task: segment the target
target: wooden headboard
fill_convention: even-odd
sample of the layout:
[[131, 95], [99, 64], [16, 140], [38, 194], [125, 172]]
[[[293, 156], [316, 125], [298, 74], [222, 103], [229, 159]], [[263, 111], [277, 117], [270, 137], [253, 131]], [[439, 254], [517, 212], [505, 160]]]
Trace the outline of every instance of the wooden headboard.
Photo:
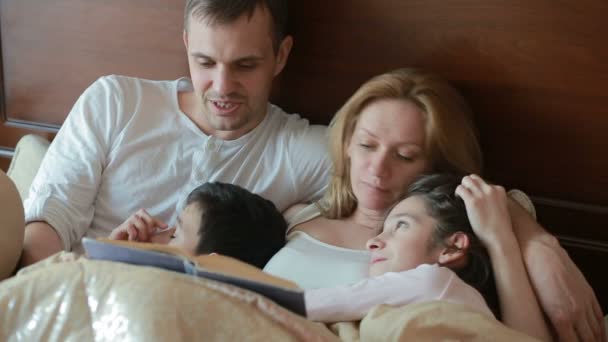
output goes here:
[[[272, 100], [287, 110], [300, 113], [315, 123], [328, 123], [332, 115], [356, 88], [369, 77], [397, 67], [418, 66], [433, 70], [449, 79], [462, 91], [474, 109], [486, 162], [485, 176], [508, 187], [518, 187], [533, 196], [541, 223], [558, 237], [594, 287], [605, 312], [608, 308], [608, 280], [605, 270], [608, 257], [608, 107], [608, 47], [606, 43], [608, 3], [603, 0], [463, 0], [446, 2], [442, 0], [407, 1], [399, 0], [304, 0], [291, 2], [291, 29], [296, 41], [288, 66], [276, 85]], [[52, 136], [83, 89], [101, 75], [116, 73], [155, 79], [171, 79], [188, 74], [181, 34], [183, 0], [136, 1], [132, 0], [66, 0], [44, 1], [0, 0], [0, 23], [2, 58], [0, 155], [9, 158], [18, 138], [30, 131]]]

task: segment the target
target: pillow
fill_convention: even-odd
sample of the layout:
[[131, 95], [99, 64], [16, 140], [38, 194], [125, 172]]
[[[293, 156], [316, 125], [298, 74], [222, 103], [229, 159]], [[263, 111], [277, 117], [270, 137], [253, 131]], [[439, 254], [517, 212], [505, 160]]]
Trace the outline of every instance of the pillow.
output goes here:
[[533, 203], [529, 197], [522, 191], [517, 189], [513, 189], [509, 191], [508, 192], [508, 196], [516, 202], [521, 206], [536, 220], [537, 218], [536, 211]]
[[39, 168], [43, 158], [50, 144], [48, 140], [38, 135], [30, 134], [21, 138], [17, 144], [15, 150], [11, 163], [7, 172], [8, 176], [13, 180], [23, 201], [25, 200], [29, 192], [30, 186]]
[[24, 234], [24, 211], [20, 196], [14, 183], [5, 173], [0, 170], [0, 232], [1, 236], [0, 241], [0, 280], [8, 278], [15, 269], [20, 256], [23, 244]]

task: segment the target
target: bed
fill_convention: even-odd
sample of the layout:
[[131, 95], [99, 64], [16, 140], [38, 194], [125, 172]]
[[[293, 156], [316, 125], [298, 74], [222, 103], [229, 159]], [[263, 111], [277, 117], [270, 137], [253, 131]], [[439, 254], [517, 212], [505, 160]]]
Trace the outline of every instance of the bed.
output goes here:
[[[272, 100], [288, 111], [299, 113], [314, 123], [328, 123], [333, 114], [361, 83], [373, 75], [402, 66], [420, 66], [444, 75], [462, 91], [473, 107], [485, 158], [485, 176], [510, 188], [519, 188], [531, 195], [541, 223], [557, 236], [594, 288], [604, 312], [608, 312], [608, 278], [604, 270], [608, 255], [608, 141], [608, 109], [605, 92], [608, 79], [608, 46], [606, 42], [608, 3], [602, 0], [565, 1], [515, 0], [402, 1], [398, 0], [329, 0], [291, 1], [291, 30], [296, 40], [288, 65], [273, 89]], [[115, 0], [98, 1], [76, 0], [35, 1], [0, 0], [0, 24], [2, 63], [0, 102], [0, 160], [10, 160], [17, 142], [24, 134], [35, 133], [51, 139], [80, 93], [100, 75], [119, 74], [155, 79], [173, 79], [188, 74], [181, 38], [183, 0], [157, 0], [153, 1]], [[345, 324], [327, 328], [345, 339], [362, 337], [364, 322], [359, 326]], [[75, 260], [70, 267], [82, 267]]]

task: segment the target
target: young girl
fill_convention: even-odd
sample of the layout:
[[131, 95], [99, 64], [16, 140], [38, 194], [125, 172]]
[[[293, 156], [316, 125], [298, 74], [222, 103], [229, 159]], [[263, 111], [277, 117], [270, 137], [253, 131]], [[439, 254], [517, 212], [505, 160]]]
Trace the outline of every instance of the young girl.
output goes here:
[[[493, 274], [491, 269], [502, 261], [496, 259], [513, 257], [519, 259], [519, 264], [524, 267], [519, 252], [492, 258], [492, 266], [484, 244], [491, 252], [496, 250], [493, 241], [487, 241], [485, 237], [498, 235], [492, 230], [499, 230], [504, 247], [514, 238], [508, 213], [506, 195], [503, 188], [489, 185], [475, 174], [461, 179], [455, 176], [441, 174], [422, 177], [411, 186], [407, 197], [399, 202], [388, 214], [381, 233], [368, 241], [367, 247], [371, 254], [368, 278], [352, 285], [308, 290], [304, 293], [308, 318], [316, 321], [329, 322], [359, 320], [373, 307], [380, 304], [397, 305], [436, 300], [441, 300], [464, 304], [485, 314], [493, 315], [480, 293], [485, 291]], [[527, 278], [514, 280], [509, 288], [497, 288], [501, 300], [520, 300], [527, 310], [522, 310], [522, 317], [527, 323], [519, 328], [525, 333], [548, 340], [550, 336], [543, 322], [542, 315]]]

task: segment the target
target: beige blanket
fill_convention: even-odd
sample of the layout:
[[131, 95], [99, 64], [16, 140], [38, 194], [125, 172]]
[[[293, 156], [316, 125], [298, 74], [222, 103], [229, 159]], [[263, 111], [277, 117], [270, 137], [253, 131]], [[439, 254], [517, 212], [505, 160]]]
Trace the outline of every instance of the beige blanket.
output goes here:
[[433, 341], [450, 340], [473, 341], [526, 341], [527, 337], [504, 326], [492, 318], [474, 312], [463, 306], [436, 302], [393, 308], [379, 305], [360, 322], [347, 322], [334, 324], [329, 327], [309, 321], [286, 310], [260, 295], [231, 286], [159, 269], [78, 258], [69, 253], [61, 253], [21, 272], [16, 276], [0, 283], [0, 341], [122, 341], [126, 340], [149, 341], [331, 341], [336, 340], [361, 341]]

